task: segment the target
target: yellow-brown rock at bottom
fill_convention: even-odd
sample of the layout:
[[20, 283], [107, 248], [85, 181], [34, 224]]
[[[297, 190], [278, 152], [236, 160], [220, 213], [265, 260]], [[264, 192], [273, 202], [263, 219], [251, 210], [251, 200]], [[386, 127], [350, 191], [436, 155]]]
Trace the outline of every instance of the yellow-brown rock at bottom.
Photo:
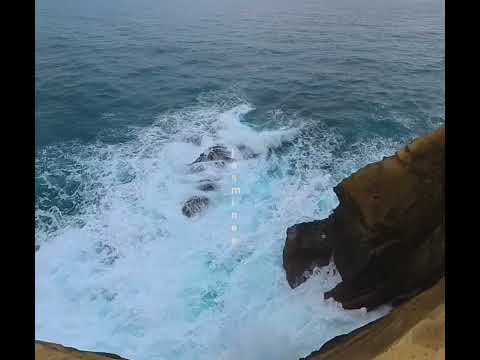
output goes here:
[[328, 342], [319, 350], [308, 356], [305, 360], [420, 360], [441, 360], [445, 358], [445, 302], [444, 277], [436, 285], [396, 308], [391, 313], [376, 321], [354, 331], [349, 334], [335, 338]]
[[42, 341], [35, 341], [35, 360], [109, 360], [113, 359], [122, 360], [128, 360], [126, 359], [114, 354], [95, 352], [84, 351], [78, 350], [74, 348], [69, 347], [65, 347], [61, 345]]
[[396, 342], [389, 347], [385, 352], [375, 357], [375, 360], [394, 360], [417, 359], [422, 359], [441, 360], [445, 359], [445, 307], [443, 303], [435, 309], [428, 317], [421, 321]]

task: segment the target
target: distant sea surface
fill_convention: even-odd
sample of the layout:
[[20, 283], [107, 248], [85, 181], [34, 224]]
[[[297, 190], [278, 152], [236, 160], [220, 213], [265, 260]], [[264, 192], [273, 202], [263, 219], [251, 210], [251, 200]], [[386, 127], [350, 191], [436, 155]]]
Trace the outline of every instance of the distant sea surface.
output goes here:
[[[360, 167], [394, 153], [409, 140], [443, 126], [445, 109], [444, 62], [444, 4], [434, 0], [335, 0], [236, 0], [165, 1], [143, 0], [68, 1], [44, 0], [36, 2], [36, 182], [36, 338], [89, 350], [113, 352], [135, 360], [172, 359], [297, 359], [320, 347], [328, 339], [366, 323], [389, 311], [387, 307], [371, 313], [342, 310], [338, 304], [323, 300], [323, 293], [341, 280], [332, 265], [315, 273], [309, 281], [292, 291], [286, 282], [281, 256], [287, 227], [299, 222], [325, 218], [338, 203], [332, 187]], [[208, 147], [219, 143], [236, 150], [246, 147], [259, 156], [249, 159], [237, 158], [237, 168], [213, 168], [194, 174], [186, 166]], [[206, 194], [212, 203], [201, 216], [188, 220], [180, 211], [185, 200], [200, 193], [198, 182], [207, 178], [218, 184], [217, 190]], [[232, 175], [236, 175], [241, 192], [232, 206]], [[238, 219], [232, 220], [231, 211], [238, 212]]]

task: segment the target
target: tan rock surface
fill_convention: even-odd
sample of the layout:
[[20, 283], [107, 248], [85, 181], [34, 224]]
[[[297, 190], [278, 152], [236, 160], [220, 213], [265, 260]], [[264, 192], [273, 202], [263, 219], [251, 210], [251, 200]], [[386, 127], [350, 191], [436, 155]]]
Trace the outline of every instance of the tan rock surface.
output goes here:
[[103, 353], [99, 353], [86, 351], [82, 351], [69, 347], [65, 347], [61, 345], [47, 342], [39, 341], [35, 341], [35, 360], [110, 360], [114, 359], [123, 360], [128, 360], [113, 354]]
[[441, 360], [445, 359], [445, 307], [442, 303], [427, 317], [418, 323], [402, 337], [388, 348], [385, 352], [374, 358], [377, 360], [399, 360], [414, 359], [437, 360]]

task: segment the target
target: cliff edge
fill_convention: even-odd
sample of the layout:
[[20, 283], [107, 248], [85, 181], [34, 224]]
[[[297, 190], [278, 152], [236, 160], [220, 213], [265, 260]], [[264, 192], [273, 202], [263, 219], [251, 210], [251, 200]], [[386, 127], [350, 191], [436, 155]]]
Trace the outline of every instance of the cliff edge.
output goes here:
[[347, 309], [366, 307], [368, 311], [387, 302], [401, 303], [435, 284], [444, 275], [444, 162], [445, 132], [443, 127], [430, 134], [419, 138], [392, 156], [366, 166], [344, 180], [334, 188], [339, 200], [339, 205], [327, 219], [298, 224], [288, 228], [283, 254], [283, 262], [289, 284], [293, 288], [304, 282], [313, 267], [327, 265], [332, 256], [343, 281], [325, 295], [325, 299], [332, 297]]
[[445, 131], [443, 127], [427, 135], [418, 138], [392, 156], [364, 167], [345, 179], [334, 188], [339, 200], [339, 205], [327, 219], [297, 224], [287, 229], [287, 235], [283, 253], [283, 263], [289, 285], [294, 288], [307, 280], [313, 268], [327, 265], [332, 258], [342, 278], [338, 285], [324, 294], [325, 298], [334, 298], [346, 309], [364, 308], [371, 310], [383, 304], [390, 303], [395, 307], [391, 313], [348, 334], [339, 336], [331, 340], [303, 360], [330, 360], [443, 359], [445, 355], [444, 254], [445, 246], [444, 199], [445, 184], [444, 179]]

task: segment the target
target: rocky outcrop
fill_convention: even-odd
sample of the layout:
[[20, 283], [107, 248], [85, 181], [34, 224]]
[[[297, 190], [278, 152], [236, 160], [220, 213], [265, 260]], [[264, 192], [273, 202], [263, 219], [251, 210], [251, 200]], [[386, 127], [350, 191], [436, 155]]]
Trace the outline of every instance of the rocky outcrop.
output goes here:
[[128, 360], [117, 355], [108, 353], [98, 352], [81, 351], [74, 348], [69, 347], [65, 347], [61, 345], [42, 341], [35, 341], [35, 360], [109, 360], [113, 359], [124, 360]]
[[207, 208], [210, 202], [209, 198], [208, 198], [204, 196], [194, 196], [187, 200], [182, 208], [182, 213], [187, 217], [192, 217], [201, 213], [203, 210]]
[[[218, 144], [208, 148], [197, 157], [192, 163], [188, 164], [190, 172], [195, 173], [201, 173], [210, 167], [219, 168], [224, 168], [226, 164], [234, 161], [234, 150], [229, 151], [229, 149], [224, 144]], [[210, 201], [206, 196], [201, 196], [195, 195], [186, 201], [182, 208], [182, 213], [188, 217], [192, 217], [202, 212], [209, 205]], [[205, 179], [200, 180], [196, 188], [203, 192], [209, 192], [218, 190], [221, 186], [210, 177]], [[235, 147], [241, 158], [246, 160], [258, 157], [260, 155], [245, 145], [241, 144]]]
[[222, 145], [216, 145], [206, 149], [208, 150], [204, 152], [199, 155], [199, 156], [193, 163], [203, 162], [210, 161], [230, 161], [232, 160], [230, 156], [230, 154], [226, 146]]
[[315, 267], [321, 267], [329, 264], [332, 252], [332, 247], [327, 240], [326, 233], [328, 222], [318, 220], [316, 221], [297, 224], [287, 229], [287, 237], [283, 252], [283, 263], [286, 271], [287, 279], [292, 289], [307, 279], [311, 270]]
[[394, 360], [415, 359], [436, 360], [445, 359], [445, 282], [443, 277], [436, 285], [403, 304], [384, 317], [355, 330], [348, 334], [339, 336], [324, 344], [320, 350], [314, 352], [302, 360]]
[[[233, 160], [229, 151], [225, 145], [220, 144], [208, 148], [208, 149], [200, 154], [192, 163], [188, 164], [189, 168], [192, 173], [198, 173], [206, 170], [207, 166], [213, 166], [217, 168], [221, 168], [225, 167], [226, 163], [232, 162]], [[185, 202], [182, 208], [182, 213], [189, 218], [199, 214], [208, 207], [210, 200], [208, 197], [204, 196], [194, 195]], [[218, 189], [219, 187], [212, 179], [202, 179], [197, 186], [197, 189], [204, 192], [210, 192]]]
[[339, 199], [339, 205], [328, 219], [295, 225], [287, 230], [287, 237], [283, 257], [288, 282], [293, 289], [306, 279], [305, 273], [315, 266], [325, 265], [332, 254], [335, 265], [342, 277], [342, 282], [325, 294], [326, 299], [332, 297], [347, 309], [365, 307], [369, 310], [387, 302], [401, 302], [432, 285], [442, 277], [444, 272], [444, 127], [426, 136], [419, 138], [394, 155], [362, 168], [333, 188]]
[[195, 165], [201, 163], [209, 162], [213, 162], [216, 166], [220, 167], [224, 166], [226, 162], [230, 162], [233, 161], [228, 150], [226, 146], [222, 145], [216, 145], [209, 148], [204, 152], [199, 155], [197, 159], [190, 164], [190, 166]]

